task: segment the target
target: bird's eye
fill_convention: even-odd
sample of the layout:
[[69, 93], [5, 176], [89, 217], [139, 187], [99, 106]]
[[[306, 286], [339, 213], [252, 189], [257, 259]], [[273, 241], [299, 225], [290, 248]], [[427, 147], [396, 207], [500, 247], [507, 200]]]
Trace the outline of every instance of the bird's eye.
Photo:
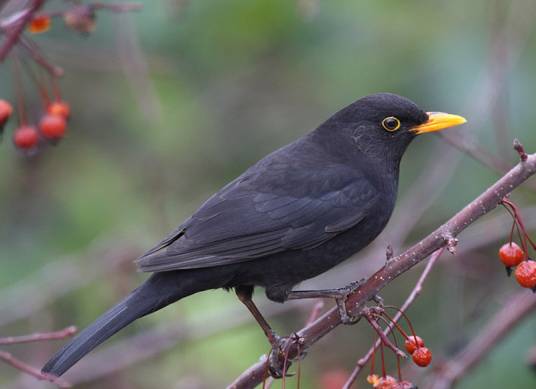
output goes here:
[[384, 119], [383, 119], [381, 123], [383, 128], [387, 131], [392, 132], [393, 132], [399, 129], [401, 124], [399, 119], [395, 117], [391, 116]]

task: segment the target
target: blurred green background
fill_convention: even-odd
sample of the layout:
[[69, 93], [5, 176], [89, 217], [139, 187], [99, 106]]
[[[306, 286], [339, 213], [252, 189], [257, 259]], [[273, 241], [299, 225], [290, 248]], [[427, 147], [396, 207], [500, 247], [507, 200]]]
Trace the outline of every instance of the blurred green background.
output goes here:
[[[96, 32], [84, 38], [56, 20], [51, 31], [34, 38], [50, 60], [66, 69], [60, 87], [73, 112], [67, 139], [31, 157], [22, 155], [10, 144], [11, 125], [0, 148], [0, 336], [58, 329], [72, 324], [83, 328], [143, 279], [131, 261], [189, 216], [203, 200], [262, 156], [311, 130], [338, 109], [369, 93], [388, 91], [407, 96], [424, 108], [462, 114], [470, 124], [448, 132], [465, 145], [477, 145], [509, 166], [517, 160], [510, 141], [517, 136], [530, 152], [536, 150], [536, 91], [536, 3], [531, 0], [418, 1], [226, 0], [144, 1], [143, 11], [119, 15], [103, 11], [98, 14]], [[65, 375], [80, 388], [222, 388], [269, 348], [261, 332], [231, 292], [216, 291], [199, 294], [133, 324]], [[445, 255], [426, 284], [424, 292], [409, 312], [417, 330], [434, 352], [434, 363], [440, 364], [466, 345], [519, 288], [513, 279], [507, 279], [496, 257], [497, 248], [507, 239], [511, 222], [500, 208], [461, 235], [458, 256]], [[301, 287], [336, 287], [370, 274], [384, 262], [385, 247], [392, 242], [396, 253], [435, 228], [489, 186], [499, 175], [434, 135], [415, 140], [403, 160], [399, 202], [390, 226], [371, 249], [356, 258], [368, 258], [367, 267], [354, 259]], [[536, 317], [534, 313], [512, 331], [460, 384], [460, 388], [535, 388], [536, 374], [526, 366], [527, 351], [536, 345]], [[348, 374], [375, 338], [365, 322], [355, 326], [340, 328], [314, 347], [302, 363], [302, 388], [337, 389], [328, 378]], [[279, 333], [287, 334], [303, 326], [313, 303], [279, 305], [267, 301], [259, 289], [255, 296]], [[39, 367], [61, 342], [10, 347], [13, 354]], [[394, 282], [382, 293], [388, 304], [401, 304], [420, 274], [417, 268]], [[1, 388], [51, 388], [0, 364]], [[512, 198], [524, 207], [527, 224], [536, 227], [535, 190], [520, 188]], [[14, 76], [9, 61], [0, 67], [0, 97], [14, 100]], [[405, 363], [404, 374], [424, 388], [433, 368], [417, 370]], [[24, 95], [38, 118], [38, 88], [25, 78]], [[63, 1], [48, 1], [47, 10], [66, 9]], [[354, 387], [367, 387], [365, 370]], [[390, 371], [394, 374], [394, 357], [388, 356]]]

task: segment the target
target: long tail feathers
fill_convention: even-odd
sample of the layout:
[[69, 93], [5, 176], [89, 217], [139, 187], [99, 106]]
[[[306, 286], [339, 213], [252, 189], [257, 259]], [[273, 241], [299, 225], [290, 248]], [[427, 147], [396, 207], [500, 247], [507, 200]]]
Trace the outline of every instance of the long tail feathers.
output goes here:
[[155, 274], [123, 300], [105, 313], [60, 350], [47, 362], [42, 371], [59, 377], [88, 353], [117, 332], [137, 319], [164, 307], [196, 291], [191, 288], [178, 287], [176, 281], [170, 284], [169, 277], [160, 277]]

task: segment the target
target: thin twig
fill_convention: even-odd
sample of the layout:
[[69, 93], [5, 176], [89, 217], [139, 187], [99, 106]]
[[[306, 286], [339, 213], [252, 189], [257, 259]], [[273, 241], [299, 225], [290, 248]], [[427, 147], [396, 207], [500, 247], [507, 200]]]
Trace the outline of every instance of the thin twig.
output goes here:
[[388, 337], [384, 332], [384, 331], [377, 322], [373, 314], [368, 313], [364, 313], [363, 315], [376, 333], [379, 335], [380, 341], [398, 356], [405, 358], [408, 356], [405, 353], [393, 344]]
[[47, 381], [55, 384], [60, 388], [71, 388], [71, 385], [65, 381], [59, 378], [49, 374], [43, 373], [39, 370], [16, 358], [8, 352], [0, 351], [0, 360], [20, 371], [24, 373], [28, 374], [40, 380]]
[[57, 340], [63, 339], [71, 336], [75, 334], [78, 329], [74, 326], [70, 326], [66, 328], [55, 332], [37, 333], [22, 336], [10, 337], [0, 337], [0, 345], [9, 345], [42, 341]]
[[318, 317], [320, 313], [320, 312], [324, 306], [324, 301], [320, 300], [313, 306], [313, 308], [305, 324], [307, 325], [315, 321]]
[[47, 71], [51, 76], [56, 77], [62, 77], [64, 74], [64, 70], [60, 67], [49, 62], [45, 57], [38, 45], [34, 44], [32, 40], [26, 37], [21, 36], [20, 41], [21, 46], [30, 54], [33, 60]]

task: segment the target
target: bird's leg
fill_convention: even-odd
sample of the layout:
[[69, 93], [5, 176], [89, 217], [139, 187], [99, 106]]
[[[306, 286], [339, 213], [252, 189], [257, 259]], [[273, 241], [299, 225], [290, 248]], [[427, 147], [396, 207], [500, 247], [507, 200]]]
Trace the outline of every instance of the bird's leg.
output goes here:
[[244, 304], [251, 313], [262, 329], [268, 340], [274, 349], [280, 348], [281, 343], [281, 339], [273, 330], [269, 324], [261, 313], [256, 306], [252, 299], [253, 290], [253, 286], [239, 286], [235, 288], [235, 292], [240, 301]]
[[270, 344], [272, 349], [268, 357], [270, 373], [273, 377], [280, 378], [282, 377], [284, 373], [281, 361], [284, 356], [283, 348], [286, 344], [285, 339], [277, 335], [255, 305], [252, 299], [253, 290], [253, 286], [239, 286], [235, 288], [235, 292], [240, 301], [246, 306], [262, 329]]
[[349, 314], [346, 307], [346, 302], [348, 295], [358, 289], [361, 284], [360, 280], [352, 283], [344, 287], [333, 289], [316, 290], [294, 291], [288, 292], [287, 299], [298, 299], [321, 298], [331, 298], [335, 300], [337, 304], [342, 324], [354, 324], [358, 322], [361, 316], [354, 317]]

